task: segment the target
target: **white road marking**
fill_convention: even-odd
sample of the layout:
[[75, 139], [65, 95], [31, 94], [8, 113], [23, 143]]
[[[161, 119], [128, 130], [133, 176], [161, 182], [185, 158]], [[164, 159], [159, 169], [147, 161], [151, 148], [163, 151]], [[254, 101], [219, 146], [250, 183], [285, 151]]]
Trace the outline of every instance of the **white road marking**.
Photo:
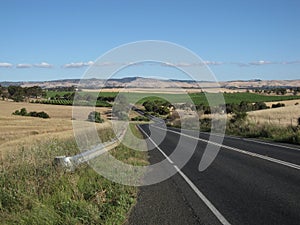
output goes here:
[[206, 197], [197, 187], [176, 165], [174, 165], [174, 163], [162, 150], [154, 141], [155, 140], [151, 139], [149, 135], [141, 128], [140, 129], [148, 138], [163, 155], [173, 166], [176, 170], [187, 183], [191, 188], [205, 204], [217, 218], [223, 225], [230, 225], [230, 224], [226, 219], [215, 207]]
[[148, 138], [154, 145], [161, 153], [171, 164], [174, 164], [174, 162], [162, 151], [159, 147], [149, 136], [140, 126], [138, 126], [140, 129]]
[[[251, 142], [267, 145], [278, 147], [289, 149], [293, 150], [300, 151], [300, 148], [294, 147], [283, 145], [272, 143], [262, 141], [251, 139], [249, 139], [241, 137], [236, 137], [228, 135], [225, 135], [227, 136], [221, 134], [211, 133], [211, 135], [220, 136], [220, 137], [225, 136], [223, 137], [234, 139], [246, 141]], [[207, 134], [209, 133], [203, 132], [199, 132], [203, 134]]]
[[253, 142], [262, 144], [267, 145], [278, 147], [289, 149], [293, 150], [300, 151], [300, 150], [299, 148], [293, 147], [282, 145], [271, 143], [261, 141], [250, 139], [242, 139], [249, 142]]
[[[247, 155], [262, 159], [276, 163], [292, 168], [300, 170], [300, 165], [295, 164], [277, 159], [262, 155], [256, 153], [248, 152], [248, 151], [225, 145], [214, 142], [204, 139], [198, 137], [194, 137], [183, 133], [178, 132], [173, 130], [167, 129], [167, 131], [182, 135], [183, 136], [194, 139], [211, 144], [234, 151]], [[154, 127], [158, 129], [164, 130], [166, 131], [165, 129], [152, 125]]]
[[[233, 139], [245, 141], [257, 143], [278, 147], [289, 149], [293, 150], [300, 151], [300, 148], [289, 146], [283, 145], [272, 143], [256, 140], [252, 139], [248, 139], [243, 137], [237, 137], [229, 135], [214, 133], [203, 132], [199, 131], [199, 133], [205, 134], [208, 135], [212, 135], [220, 137], [224, 137]], [[194, 130], [182, 129], [183, 130], [189, 131], [193, 131]], [[173, 130], [178, 129], [176, 130], [181, 130], [178, 128], [172, 128]]]

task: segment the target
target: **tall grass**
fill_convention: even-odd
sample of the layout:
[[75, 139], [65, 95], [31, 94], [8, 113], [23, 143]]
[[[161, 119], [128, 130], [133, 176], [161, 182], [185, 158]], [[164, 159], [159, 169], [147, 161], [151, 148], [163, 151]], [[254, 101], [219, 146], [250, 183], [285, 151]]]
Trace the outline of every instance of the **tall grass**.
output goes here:
[[246, 120], [242, 121], [236, 121], [233, 123], [228, 123], [226, 131], [227, 134], [235, 135], [252, 138], [261, 138], [268, 139], [273, 141], [289, 143], [296, 144], [300, 144], [300, 126], [285, 126], [273, 124], [264, 123], [258, 124], [260, 123], [253, 123], [252, 121], [244, 119]]
[[[33, 146], [27, 149], [23, 148], [0, 159], [0, 218], [1, 224], [122, 224], [125, 219], [127, 213], [135, 202], [137, 190], [135, 187], [125, 186], [109, 181], [98, 174], [86, 164], [83, 164], [73, 172], [69, 173], [52, 165], [54, 157], [60, 155], [73, 155], [79, 152], [75, 140], [71, 139], [62, 141], [57, 139], [51, 139], [45, 143]], [[129, 148], [122, 146], [122, 153], [114, 150], [114, 154], [124, 158], [123, 155], [129, 158], [137, 160], [147, 160], [145, 154], [133, 154]], [[102, 139], [107, 139], [111, 134], [111, 130], [102, 130], [99, 135], [106, 136]]]

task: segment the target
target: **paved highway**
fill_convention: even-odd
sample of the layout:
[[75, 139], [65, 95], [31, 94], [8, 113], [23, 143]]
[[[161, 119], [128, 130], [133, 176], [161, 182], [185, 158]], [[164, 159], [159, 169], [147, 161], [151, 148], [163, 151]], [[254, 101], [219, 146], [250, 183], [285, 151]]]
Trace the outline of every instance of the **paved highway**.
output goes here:
[[[157, 125], [151, 125], [151, 132], [148, 125], [141, 125], [140, 128], [146, 137], [152, 136], [148, 141], [149, 146], [157, 145], [154, 150], [149, 151], [150, 160], [151, 164], [161, 161], [171, 155], [177, 145], [184, 151], [188, 149], [192, 139], [198, 141], [196, 150], [191, 158], [183, 168], [179, 169], [175, 158], [171, 158], [173, 169], [177, 171], [176, 175], [163, 182], [148, 186], [141, 187], [138, 197], [138, 202], [131, 212], [127, 224], [181, 224], [234, 224], [238, 225], [245, 224], [281, 224], [296, 225], [300, 224], [300, 150], [297, 146], [280, 144], [226, 136], [217, 156], [211, 165], [201, 173], [198, 168], [210, 135], [202, 132], [198, 138], [193, 131], [184, 131], [183, 135], [178, 129], [164, 128]], [[160, 144], [159, 139], [166, 131], [167, 135]], [[182, 140], [179, 144], [178, 139]]]

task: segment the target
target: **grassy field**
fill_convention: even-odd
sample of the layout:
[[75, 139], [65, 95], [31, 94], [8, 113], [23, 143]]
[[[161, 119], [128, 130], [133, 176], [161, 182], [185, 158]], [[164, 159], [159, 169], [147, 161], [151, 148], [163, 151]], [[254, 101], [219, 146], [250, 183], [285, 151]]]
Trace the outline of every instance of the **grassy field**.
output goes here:
[[[298, 123], [298, 119], [300, 116], [300, 105], [294, 103], [300, 102], [296, 100], [292, 100], [290, 101], [280, 101], [280, 103], [284, 103], [286, 106], [284, 107], [261, 110], [256, 111], [248, 112], [248, 118], [253, 122], [257, 124], [270, 124], [282, 126], [296, 126]], [[270, 106], [273, 103], [269, 103]]]
[[[97, 174], [95, 171], [86, 164], [82, 165], [72, 173], [67, 173], [60, 169], [53, 166], [52, 162], [55, 156], [62, 155], [73, 155], [79, 152], [74, 139], [68, 139], [62, 140], [49, 138], [45, 143], [31, 146], [27, 148], [22, 148], [1, 158], [0, 163], [1, 178], [0, 183], [0, 216], [1, 224], [112, 224], [122, 224], [126, 218], [128, 212], [136, 200], [137, 189], [133, 187], [121, 185], [110, 181]], [[119, 154], [116, 149], [114, 153], [122, 160], [142, 163], [146, 163], [147, 159], [143, 153], [133, 155], [129, 149], [120, 145], [119, 150], [123, 153]], [[107, 136], [112, 130], [102, 130], [100, 134]]]
[[[62, 155], [70, 156], [80, 152], [73, 137], [71, 114], [71, 107], [66, 106], [40, 105], [26, 103], [0, 102], [0, 124], [1, 128], [0, 137], [0, 172], [1, 176], [0, 183], [0, 218], [1, 224], [122, 224], [126, 219], [127, 214], [136, 201], [137, 189], [133, 187], [121, 185], [110, 181], [102, 177], [86, 164], [82, 165], [72, 173], [68, 173], [52, 165], [54, 157]], [[147, 153], [134, 151], [125, 146], [121, 145], [111, 152], [117, 158], [125, 162], [137, 165], [147, 165]], [[44, 119], [28, 117], [12, 116], [11, 112], [26, 106], [28, 111], [44, 111], [50, 114], [51, 119]], [[103, 141], [108, 140], [114, 136], [109, 123], [97, 124], [99, 135]], [[136, 136], [142, 137], [132, 124], [132, 129]], [[88, 122], [75, 120], [82, 124], [82, 130]], [[89, 112], [90, 108], [84, 107], [80, 109]]]
[[[5, 155], [5, 152], [17, 149], [21, 146], [29, 146], [33, 143], [35, 143], [52, 138], [57, 138], [61, 139], [68, 138], [73, 136], [72, 117], [72, 106], [63, 106], [49, 105], [11, 102], [5, 101], [0, 101], [0, 124], [1, 128], [0, 133], [0, 153]], [[28, 112], [33, 111], [44, 111], [50, 115], [50, 119], [35, 118], [31, 117], [13, 116], [12, 114], [15, 110], [19, 110], [22, 108], [26, 108]], [[93, 109], [89, 107], [79, 107], [74, 116], [82, 120], [82, 128], [85, 128], [89, 124], [85, 120], [87, 119], [88, 115]], [[102, 115], [105, 120], [104, 112], [108, 111], [108, 108], [99, 108], [97, 109]], [[105, 127], [109, 125], [105, 123], [97, 126]]]

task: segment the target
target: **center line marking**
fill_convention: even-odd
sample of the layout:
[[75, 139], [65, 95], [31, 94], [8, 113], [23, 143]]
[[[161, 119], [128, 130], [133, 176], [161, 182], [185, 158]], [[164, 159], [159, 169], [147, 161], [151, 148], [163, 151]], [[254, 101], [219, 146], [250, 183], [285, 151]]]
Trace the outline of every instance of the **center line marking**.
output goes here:
[[211, 144], [234, 151], [247, 155], [251, 155], [250, 156], [262, 159], [272, 162], [280, 164], [294, 169], [300, 170], [300, 165], [295, 164], [281, 160], [273, 158], [255, 153], [249, 152], [248, 151], [225, 145], [214, 142], [204, 139], [198, 137], [194, 137], [183, 133], [177, 132], [173, 130], [168, 129], [164, 129], [153, 125], [151, 126], [154, 127], [158, 129], [175, 133], [186, 137], [194, 139]]

